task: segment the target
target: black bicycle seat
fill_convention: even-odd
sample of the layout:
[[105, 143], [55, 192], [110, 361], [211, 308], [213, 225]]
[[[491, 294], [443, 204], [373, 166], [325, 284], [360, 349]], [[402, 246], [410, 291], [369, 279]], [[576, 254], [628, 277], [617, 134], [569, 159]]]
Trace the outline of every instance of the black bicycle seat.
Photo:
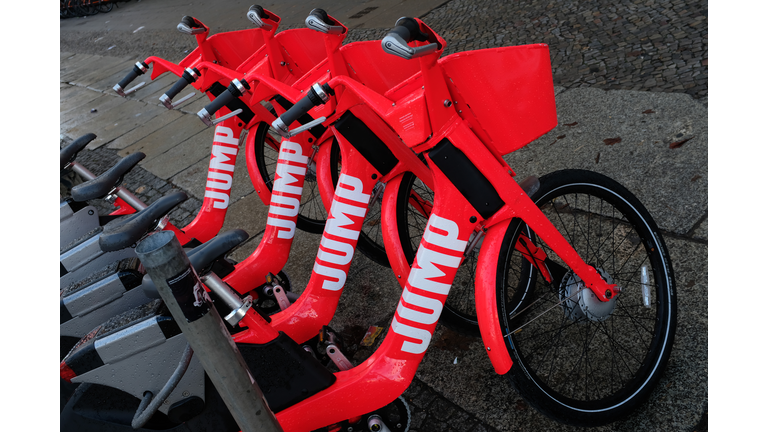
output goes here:
[[111, 168], [96, 178], [73, 187], [71, 191], [71, 197], [76, 202], [84, 202], [90, 200], [104, 197], [114, 188], [118, 186], [126, 173], [130, 171], [140, 161], [145, 158], [145, 154], [141, 152], [136, 152], [122, 159]]
[[[196, 247], [187, 253], [191, 264], [195, 271], [200, 275], [212, 264], [219, 259], [222, 258], [235, 247], [247, 240], [249, 236], [243, 229], [236, 229], [220, 234], [207, 242]], [[155, 285], [150, 276], [147, 273], [143, 278], [141, 287], [147, 297], [154, 298], [161, 298]]]
[[79, 152], [93, 140], [98, 136], [92, 133], [88, 133], [78, 138], [68, 145], [60, 150], [60, 170], [64, 170], [67, 164], [68, 164], [74, 160]]
[[176, 206], [188, 198], [185, 192], [179, 191], [168, 195], [157, 200], [147, 207], [136, 213], [111, 221], [105, 225], [103, 230], [99, 238], [99, 244], [102, 251], [107, 252], [120, 250], [129, 247], [135, 243], [156, 226], [158, 222]]

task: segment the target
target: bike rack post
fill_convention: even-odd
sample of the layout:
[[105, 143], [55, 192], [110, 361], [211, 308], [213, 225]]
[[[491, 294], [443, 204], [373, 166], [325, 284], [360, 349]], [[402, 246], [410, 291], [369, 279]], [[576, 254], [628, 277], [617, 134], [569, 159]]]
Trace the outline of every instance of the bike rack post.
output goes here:
[[211, 304], [207, 294], [175, 235], [167, 230], [151, 235], [140, 242], [136, 249], [137, 255], [155, 284], [162, 298], [242, 431], [282, 432], [283, 430], [267, 405], [262, 392], [253, 380], [243, 359], [217, 311]]

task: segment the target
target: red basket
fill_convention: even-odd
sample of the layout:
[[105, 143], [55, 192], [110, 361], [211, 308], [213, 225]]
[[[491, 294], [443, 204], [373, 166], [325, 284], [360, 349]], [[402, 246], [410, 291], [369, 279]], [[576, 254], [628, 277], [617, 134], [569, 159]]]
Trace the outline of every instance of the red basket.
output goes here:
[[438, 60], [443, 68], [451, 95], [462, 117], [467, 121], [483, 143], [502, 154], [507, 154], [525, 146], [554, 128], [557, 124], [554, 91], [548, 46], [543, 43], [463, 52], [450, 55]]

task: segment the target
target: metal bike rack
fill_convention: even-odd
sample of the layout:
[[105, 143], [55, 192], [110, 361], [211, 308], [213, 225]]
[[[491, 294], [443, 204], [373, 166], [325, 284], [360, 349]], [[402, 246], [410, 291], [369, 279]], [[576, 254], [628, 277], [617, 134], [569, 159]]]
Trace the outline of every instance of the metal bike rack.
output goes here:
[[281, 428], [274, 414], [266, 404], [262, 391], [254, 381], [241, 355], [217, 311], [212, 305], [202, 284], [173, 232], [164, 231], [151, 235], [140, 242], [136, 249], [136, 253], [155, 284], [160, 295], [194, 351], [242, 431], [282, 432]]

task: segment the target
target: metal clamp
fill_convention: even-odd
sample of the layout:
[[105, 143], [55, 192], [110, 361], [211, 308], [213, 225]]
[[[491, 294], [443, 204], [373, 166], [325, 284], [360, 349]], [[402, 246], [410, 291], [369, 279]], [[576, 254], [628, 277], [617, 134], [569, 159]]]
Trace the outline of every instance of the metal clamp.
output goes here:
[[253, 301], [251, 295], [241, 298], [223, 281], [214, 273], [209, 273], [201, 277], [201, 281], [213, 292], [217, 294], [232, 311], [223, 318], [231, 325], [235, 326], [243, 319], [247, 312], [252, 307]]

